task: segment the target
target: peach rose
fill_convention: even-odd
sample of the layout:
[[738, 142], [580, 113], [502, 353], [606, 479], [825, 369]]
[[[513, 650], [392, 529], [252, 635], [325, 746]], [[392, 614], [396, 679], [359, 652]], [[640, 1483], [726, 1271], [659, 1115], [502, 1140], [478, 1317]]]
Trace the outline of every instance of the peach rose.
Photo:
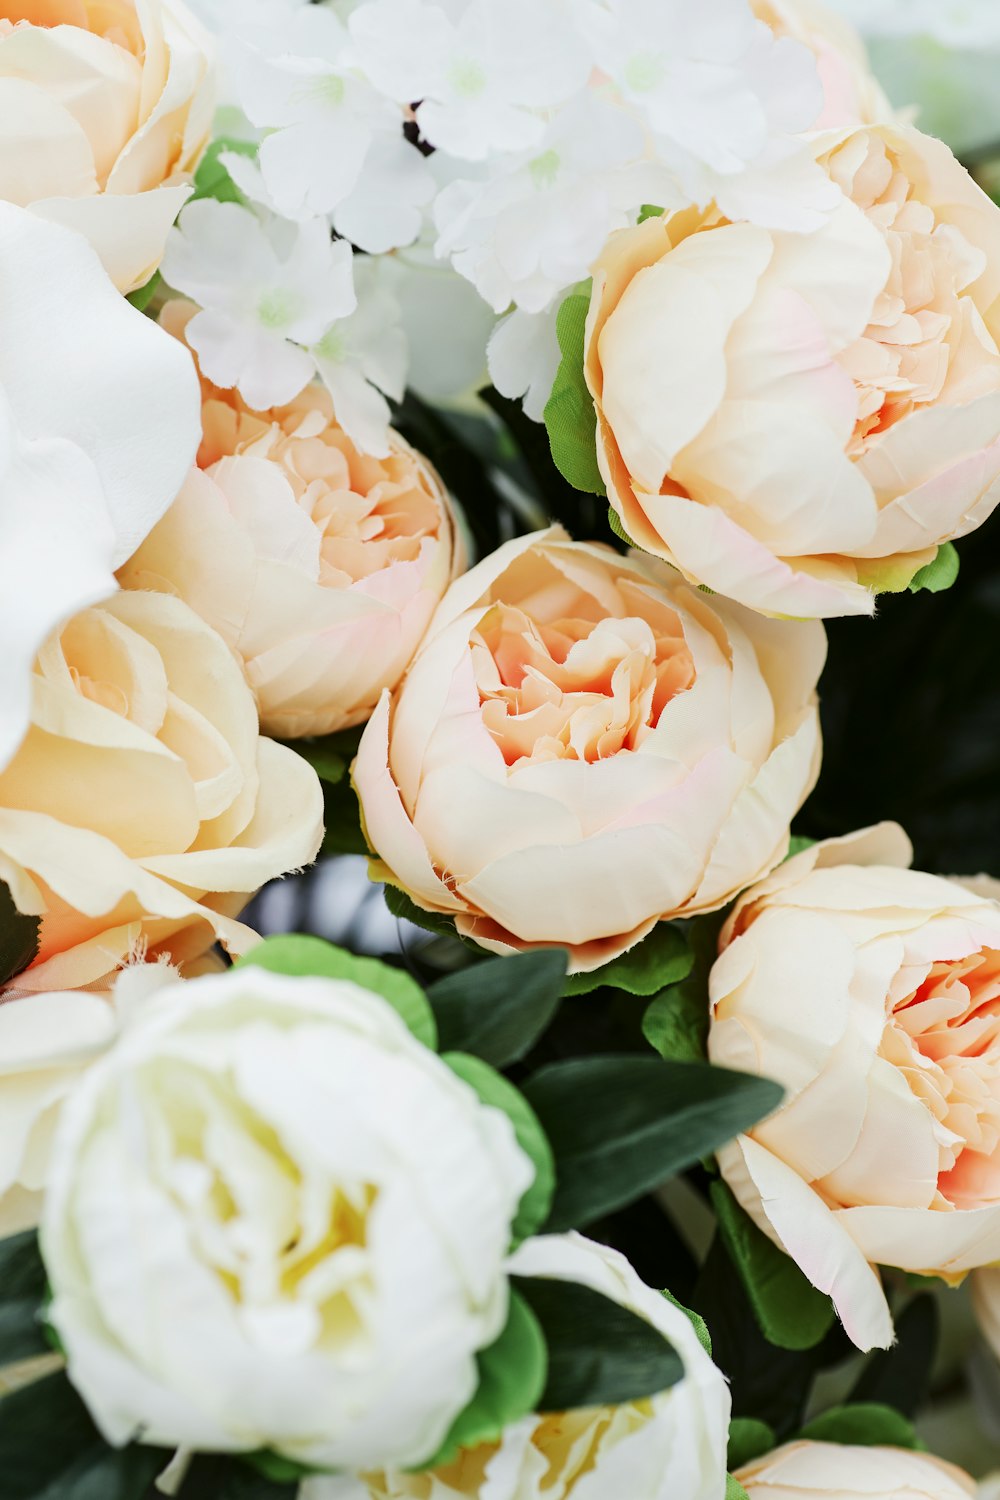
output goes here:
[[32, 723], [20, 749], [0, 776], [0, 878], [9, 885], [19, 911], [41, 915], [40, 950], [34, 965], [12, 982], [18, 992], [96, 986], [134, 952], [185, 960], [205, 950], [217, 939], [237, 954], [257, 939], [233, 917], [263, 883], [313, 860], [322, 838], [322, 793], [315, 773], [298, 755], [259, 736], [256, 710], [238, 666], [224, 642], [181, 601], [157, 594], [123, 593], [77, 615], [43, 646], [34, 671]]
[[844, 197], [823, 228], [804, 236], [726, 222], [715, 210], [673, 213], [613, 235], [596, 267], [587, 333], [586, 376], [598, 412], [598, 457], [611, 502], [629, 536], [689, 577], [765, 613], [802, 617], [872, 613], [876, 592], [903, 589], [944, 542], [970, 533], [992, 513], [1000, 493], [1000, 212], [941, 143], [901, 125], [884, 124], [817, 135], [816, 150]]
[[[324, 734], [363, 722], [370, 716], [384, 688], [394, 689], [422, 639], [437, 604], [466, 559], [448, 498], [434, 469], [395, 434], [388, 459], [361, 454], [335, 421], [331, 399], [323, 387], [311, 385], [289, 405], [266, 413], [252, 412], [237, 394], [204, 384], [201, 462], [173, 506], [118, 575], [124, 588], [165, 590], [182, 598], [222, 635], [240, 658], [257, 701], [263, 729], [283, 737]], [[166, 326], [179, 328], [176, 307]]]
[[210, 135], [214, 102], [210, 37], [180, 0], [0, 0], [0, 197], [82, 232], [91, 241], [119, 289], [128, 292], [149, 280], [160, 262], [168, 230], [190, 193], [190, 178]]
[[709, 1056], [714, 1063], [773, 1078], [787, 1090], [784, 1103], [771, 1117], [719, 1152], [719, 1168], [754, 1222], [795, 1260], [812, 1283], [831, 1296], [848, 1334], [861, 1349], [890, 1345], [893, 1322], [876, 1268], [881, 1264], [957, 1283], [973, 1268], [1000, 1260], [1000, 903], [992, 899], [993, 882], [960, 883], [909, 870], [910, 846], [901, 829], [889, 824], [806, 849], [740, 898], [721, 935], [720, 955], [711, 972]]
[[922, 1452], [882, 1447], [863, 1447], [801, 1441], [784, 1446], [738, 1471], [735, 1477], [741, 1482], [751, 1500], [936, 1500], [965, 1500], [976, 1493], [976, 1486], [969, 1476], [957, 1467]]
[[454, 917], [459, 931], [494, 952], [557, 945], [569, 948], [574, 972], [595, 969], [640, 941], [660, 920], [718, 907], [786, 854], [790, 820], [815, 782], [821, 753], [815, 686], [826, 654], [823, 630], [812, 622], [770, 622], [689, 588], [646, 559], [624, 558], [608, 547], [572, 542], [559, 527], [507, 543], [451, 586], [395, 699], [385, 693], [362, 738], [353, 774], [370, 843], [382, 861], [373, 874], [403, 887], [422, 908]]
[[753, 12], [777, 34], [802, 43], [815, 54], [824, 94], [824, 109], [814, 128], [829, 129], [890, 120], [895, 112], [872, 71], [864, 43], [849, 22], [818, 0], [751, 0]]

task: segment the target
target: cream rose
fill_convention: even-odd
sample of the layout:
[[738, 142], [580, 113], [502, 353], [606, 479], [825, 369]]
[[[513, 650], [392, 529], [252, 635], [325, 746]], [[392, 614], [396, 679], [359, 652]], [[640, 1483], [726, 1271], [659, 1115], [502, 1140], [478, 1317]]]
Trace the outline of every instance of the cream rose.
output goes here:
[[147, 1443], [228, 1452], [270, 1448], [308, 1465], [335, 1468], [417, 1463], [433, 1454], [478, 1385], [476, 1352], [496, 1339], [509, 1314], [506, 1259], [518, 1204], [535, 1175], [506, 1115], [492, 1108], [414, 1037], [385, 1000], [350, 982], [276, 975], [251, 966], [172, 987], [130, 1024], [115, 1047], [90, 1069], [65, 1106], [52, 1156], [41, 1244], [53, 1292], [50, 1315], [66, 1351], [69, 1373], [108, 1442], [123, 1444], [139, 1432]]
[[726, 222], [713, 209], [670, 214], [613, 235], [596, 266], [586, 345], [586, 376], [598, 412], [598, 458], [613, 508], [636, 543], [675, 565], [688, 577], [766, 613], [802, 617], [872, 613], [877, 591], [903, 588], [945, 542], [973, 531], [991, 514], [1000, 493], [1000, 212], [941, 143], [899, 124], [820, 134], [815, 148], [844, 197], [823, 228], [805, 236]]
[[322, 792], [314, 772], [297, 754], [260, 737], [253, 699], [226, 644], [181, 601], [156, 594], [122, 593], [74, 617], [41, 651], [34, 671], [32, 724], [16, 756], [0, 775], [0, 872], [21, 911], [41, 915], [40, 953], [34, 965], [14, 981], [16, 989], [41, 991], [94, 985], [137, 950], [181, 960], [203, 951], [217, 938], [238, 954], [255, 936], [233, 917], [263, 883], [311, 861], [322, 838]]
[[[266, 731], [284, 737], [324, 734], [360, 723], [370, 716], [383, 689], [395, 687], [410, 661], [447, 586], [464, 565], [464, 551], [443, 485], [429, 464], [393, 433], [389, 458], [379, 459], [360, 453], [335, 420], [330, 396], [314, 384], [287, 406], [265, 413], [252, 412], [237, 395], [204, 383], [203, 438], [199, 461], [171, 510], [118, 575], [124, 587], [166, 590], [184, 599], [223, 636], [242, 661]], [[181, 332], [187, 312], [174, 304], [166, 326]]]
[[785, 1086], [786, 1100], [776, 1113], [718, 1154], [723, 1176], [752, 1218], [834, 1302], [848, 1334], [861, 1349], [890, 1345], [893, 1324], [876, 1268], [881, 1264], [957, 1282], [972, 1268], [1000, 1260], [1000, 905], [974, 882], [967, 885], [909, 870], [910, 844], [893, 824], [807, 849], [739, 899], [722, 933], [720, 955], [711, 972], [709, 1056], [714, 1063], [766, 1076]]
[[501, 1441], [465, 1451], [447, 1467], [424, 1473], [389, 1472], [308, 1480], [302, 1484], [299, 1500], [482, 1500], [660, 1500], [722, 1500], [726, 1492], [726, 1453], [731, 1402], [725, 1379], [701, 1346], [689, 1317], [668, 1299], [644, 1284], [623, 1256], [576, 1233], [530, 1239], [511, 1257], [510, 1270], [519, 1275], [570, 1281], [587, 1286], [652, 1322], [682, 1356], [685, 1377], [668, 1391], [627, 1405], [528, 1417], [507, 1430]]
[[0, 197], [81, 232], [91, 241], [119, 289], [127, 292], [149, 280], [159, 264], [169, 229], [190, 192], [190, 179], [210, 134], [214, 104], [210, 37], [180, 0], [0, 0]]
[[459, 931], [495, 952], [549, 945], [568, 947], [573, 971], [594, 969], [638, 942], [662, 919], [717, 907], [784, 857], [790, 822], [819, 772], [820, 740], [815, 687], [826, 652], [822, 628], [813, 623], [773, 623], [691, 589], [647, 560], [623, 557], [606, 547], [572, 542], [556, 528], [509, 542], [452, 585], [396, 698], [383, 697], [363, 736], [353, 772], [369, 840], [382, 862], [374, 873], [403, 887], [422, 908], [454, 917]]
[[976, 1486], [968, 1475], [956, 1467], [925, 1453], [893, 1448], [843, 1446], [818, 1442], [796, 1442], [779, 1449], [739, 1471], [736, 1476], [752, 1500], [965, 1500], [976, 1493]]

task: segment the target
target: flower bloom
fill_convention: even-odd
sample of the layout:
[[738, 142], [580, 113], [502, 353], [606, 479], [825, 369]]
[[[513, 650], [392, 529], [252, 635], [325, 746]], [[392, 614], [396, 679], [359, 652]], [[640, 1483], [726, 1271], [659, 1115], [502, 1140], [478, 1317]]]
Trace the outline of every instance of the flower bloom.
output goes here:
[[969, 534], [991, 514], [1000, 492], [1000, 212], [942, 144], [902, 125], [884, 124], [818, 135], [815, 149], [841, 193], [839, 204], [814, 234], [796, 235], [723, 220], [717, 211], [670, 213], [613, 236], [596, 266], [587, 340], [586, 375], [598, 412], [598, 457], [612, 504], [629, 536], [695, 580], [766, 613], [804, 617], [872, 613], [875, 592], [905, 587], [945, 541]]
[[926, 1453], [893, 1448], [851, 1446], [801, 1440], [787, 1445], [745, 1467], [736, 1474], [751, 1500], [965, 1500], [976, 1493], [976, 1486], [967, 1473]]
[[824, 103], [822, 113], [813, 123], [813, 129], [827, 129], [890, 120], [894, 112], [872, 70], [864, 44], [852, 26], [823, 0], [751, 0], [755, 14], [769, 26], [776, 35], [803, 43], [815, 56], [823, 89]]
[[708, 1052], [713, 1063], [771, 1077], [786, 1089], [785, 1102], [771, 1117], [718, 1153], [722, 1174], [751, 1217], [834, 1302], [848, 1334], [863, 1350], [892, 1343], [892, 1320], [875, 1266], [884, 1265], [957, 1282], [971, 1269], [1000, 1259], [1000, 906], [978, 882], [960, 883], [909, 870], [910, 848], [901, 830], [891, 824], [811, 847], [740, 898], [721, 936], [720, 955], [710, 975], [711, 1025]]
[[256, 707], [237, 663], [223, 640], [179, 600], [154, 593], [122, 593], [77, 615], [41, 649], [35, 669], [31, 726], [16, 756], [0, 775], [0, 877], [9, 885], [19, 911], [41, 915], [40, 950], [34, 965], [15, 980], [16, 989], [41, 991], [95, 985], [137, 949], [182, 960], [202, 952], [218, 938], [233, 952], [243, 952], [255, 935], [233, 917], [264, 882], [307, 863], [316, 855], [322, 835], [322, 793], [313, 769], [293, 752], [259, 736]]
[[488, 1106], [410, 1033], [388, 1002], [351, 982], [281, 976], [250, 967], [172, 987], [133, 1021], [115, 1047], [90, 1070], [64, 1108], [52, 1159], [41, 1242], [53, 1292], [50, 1315], [66, 1351], [70, 1375], [107, 1440], [122, 1445], [140, 1431], [145, 1442], [230, 1453], [270, 1448], [308, 1465], [336, 1468], [417, 1463], [431, 1455], [477, 1387], [476, 1351], [494, 1341], [508, 1318], [506, 1258], [518, 1204], [534, 1175], [507, 1116]]
[[91, 248], [77, 235], [0, 200], [0, 686], [0, 770], [15, 752], [29, 722], [33, 662], [40, 646], [61, 621], [115, 591], [114, 572], [172, 503], [197, 450], [200, 425], [197, 381], [189, 356], [114, 291]]
[[168, 591], [179, 596], [220, 633], [242, 661], [258, 705], [263, 730], [284, 737], [330, 733], [367, 720], [384, 688], [394, 688], [417, 648], [435, 608], [465, 558], [448, 499], [435, 470], [394, 433], [387, 459], [362, 454], [335, 421], [330, 394], [314, 383], [290, 404], [262, 414], [249, 409], [238, 395], [204, 383], [203, 440], [198, 463], [170, 511], [118, 575], [124, 587]]
[[190, 178], [210, 134], [214, 99], [210, 38], [181, 0], [153, 0], [138, 6], [134, 0], [0, 0], [0, 197], [80, 231], [91, 241], [119, 289], [127, 292], [149, 280], [159, 263], [169, 229], [190, 192]]
[[317, 1478], [303, 1483], [301, 1500], [481, 1500], [586, 1500], [628, 1496], [628, 1500], [722, 1500], [726, 1484], [726, 1451], [731, 1398], [725, 1380], [701, 1346], [688, 1316], [667, 1298], [644, 1284], [623, 1255], [575, 1233], [529, 1240], [511, 1257], [510, 1270], [519, 1275], [570, 1281], [587, 1286], [641, 1316], [662, 1331], [684, 1361], [685, 1377], [668, 1391], [626, 1405], [529, 1416], [506, 1430], [500, 1441], [465, 1450], [448, 1466], [424, 1473], [387, 1472], [364, 1475], [355, 1480]]
[[459, 931], [495, 952], [558, 944], [569, 948], [574, 971], [595, 969], [641, 940], [661, 920], [717, 907], [784, 857], [791, 818], [816, 781], [820, 743], [815, 687], [825, 654], [825, 635], [814, 622], [769, 622], [675, 582], [650, 561], [624, 558], [607, 547], [573, 542], [555, 528], [507, 543], [451, 586], [395, 699], [384, 695], [362, 738], [353, 773], [370, 843], [382, 861], [374, 873], [404, 888], [420, 907], [454, 917]]

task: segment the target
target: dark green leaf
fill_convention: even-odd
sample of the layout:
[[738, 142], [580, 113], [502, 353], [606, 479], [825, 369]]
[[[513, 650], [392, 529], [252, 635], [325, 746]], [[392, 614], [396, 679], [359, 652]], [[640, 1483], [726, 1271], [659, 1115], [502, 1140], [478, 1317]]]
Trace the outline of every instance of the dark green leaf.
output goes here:
[[324, 738], [288, 740], [282, 742], [285, 746], [301, 756], [313, 767], [322, 782], [333, 785], [342, 781], [347, 772], [350, 762], [336, 745], [339, 736], [329, 736]]
[[512, 1288], [506, 1325], [496, 1342], [478, 1353], [479, 1386], [472, 1400], [457, 1417], [440, 1449], [420, 1468], [434, 1468], [451, 1462], [460, 1450], [496, 1440], [505, 1428], [538, 1407], [546, 1384], [548, 1361], [545, 1339], [537, 1318], [528, 1303]]
[[256, 1471], [276, 1484], [283, 1485], [296, 1483], [314, 1474], [325, 1472], [288, 1458], [269, 1449], [262, 1449], [241, 1456], [241, 1461], [247, 1463]]
[[45, 1335], [42, 1311], [47, 1285], [46, 1273], [39, 1251], [37, 1234], [34, 1230], [0, 1241], [0, 1367], [51, 1352]]
[[644, 1015], [642, 1025], [643, 1033], [650, 1045], [667, 1060], [683, 1062], [705, 1062], [709, 1021], [708, 976], [718, 952], [717, 941], [722, 919], [718, 913], [692, 920], [687, 929], [689, 952], [688, 970], [654, 997]]
[[958, 577], [960, 566], [959, 554], [953, 543], [945, 542], [939, 548], [935, 558], [915, 575], [908, 586], [911, 594], [924, 590], [934, 593], [941, 592], [951, 587]]
[[900, 1413], [887, 1406], [873, 1403], [834, 1407], [806, 1424], [800, 1433], [804, 1440], [862, 1446], [889, 1446], [898, 1448], [919, 1449], [923, 1447], [910, 1421]]
[[345, 778], [337, 783], [326, 780], [322, 782], [324, 802], [324, 837], [320, 852], [321, 856], [355, 855], [368, 856], [370, 852], [363, 828], [359, 802], [352, 782]]
[[761, 1455], [769, 1452], [777, 1446], [776, 1436], [772, 1428], [765, 1422], [753, 1418], [735, 1417], [730, 1421], [728, 1455], [727, 1464], [735, 1471]]
[[455, 1074], [476, 1091], [483, 1103], [506, 1113], [513, 1126], [518, 1143], [535, 1166], [535, 1179], [522, 1197], [512, 1229], [512, 1239], [515, 1246], [542, 1228], [550, 1212], [555, 1186], [555, 1171], [551, 1147], [534, 1112], [522, 1094], [504, 1077], [479, 1058], [460, 1053], [450, 1052], [443, 1055], [443, 1060]]
[[283, 1481], [271, 1478], [258, 1470], [250, 1463], [224, 1455], [206, 1455], [195, 1456], [178, 1493], [178, 1500], [295, 1500], [299, 1492], [299, 1481]]
[[797, 1265], [756, 1226], [739, 1204], [725, 1183], [718, 1179], [711, 1186], [711, 1199], [726, 1248], [739, 1273], [759, 1325], [769, 1341], [787, 1350], [807, 1350], [818, 1344], [833, 1324], [835, 1313], [830, 1298], [812, 1286]]
[[548, 1376], [538, 1409], [548, 1412], [560, 1412], [582, 1407], [620, 1404], [664, 1391], [683, 1377], [684, 1371], [680, 1357], [658, 1329], [642, 1317], [588, 1287], [556, 1279], [513, 1277], [511, 1281], [531, 1308], [541, 1325], [548, 1351]]
[[662, 921], [642, 942], [598, 970], [572, 976], [567, 982], [565, 993], [569, 996], [583, 995], [605, 985], [639, 996], [653, 995], [666, 986], [679, 982], [690, 973], [694, 960], [684, 933], [678, 926]]
[[40, 918], [19, 913], [15, 905], [9, 887], [0, 880], [0, 984], [5, 984], [29, 967], [37, 956], [39, 948]]
[[850, 1403], [877, 1403], [890, 1406], [908, 1417], [914, 1417], [928, 1394], [932, 1369], [938, 1346], [940, 1317], [938, 1304], [934, 1296], [925, 1293], [913, 1298], [901, 1313], [895, 1315], [896, 1342], [891, 1349], [877, 1352], [870, 1356], [850, 1395]]
[[157, 291], [162, 283], [162, 276], [157, 270], [146, 283], [129, 294], [126, 300], [140, 312], [145, 312]]
[[251, 158], [256, 157], [258, 148], [254, 143], [235, 138], [219, 137], [209, 146], [202, 159], [194, 178], [194, 192], [189, 202], [210, 198], [220, 202], [230, 202], [244, 204], [246, 200], [219, 159], [223, 153], [233, 153]]
[[[454, 939], [458, 937], [453, 921], [440, 913], [430, 912], [418, 907], [407, 894], [398, 887], [388, 882], [384, 885], [384, 894], [387, 907], [393, 916], [400, 920], [405, 920], [438, 936], [444, 936]], [[483, 952], [476, 944], [476, 952]]]
[[622, 521], [613, 507], [609, 505], [607, 517], [609, 526], [616, 537], [628, 547], [638, 546], [625, 530]]
[[712, 1346], [711, 1337], [707, 1325], [704, 1320], [699, 1314], [682, 1303], [667, 1290], [663, 1290], [662, 1294], [669, 1302], [686, 1316], [691, 1323], [700, 1345], [706, 1354], [711, 1358], [712, 1354]]
[[100, 1437], [83, 1403], [62, 1371], [8, 1394], [0, 1402], [0, 1490], [4, 1500], [143, 1500], [153, 1480], [169, 1463], [171, 1454], [163, 1450], [138, 1446], [112, 1450]]
[[567, 957], [564, 951], [556, 949], [525, 953], [486, 961], [438, 980], [428, 991], [428, 999], [435, 1014], [442, 1048], [474, 1054], [496, 1067], [505, 1067], [525, 1056], [551, 1022], [559, 1006], [565, 981]]
[[768, 1080], [693, 1063], [667, 1063], [651, 1057], [629, 1056], [579, 1058], [546, 1067], [529, 1080], [523, 1091], [536, 1112], [556, 1156], [557, 1190], [547, 1228], [557, 1231], [583, 1225], [626, 1204], [706, 1156], [769, 1113], [781, 1102], [782, 1090]]
[[595, 407], [584, 377], [585, 328], [590, 302], [590, 282], [583, 290], [569, 295], [560, 307], [557, 320], [557, 332], [562, 359], [544, 415], [554, 462], [566, 480], [577, 489], [588, 493], [605, 494], [605, 485], [597, 462], [597, 419]]
[[241, 958], [234, 967], [254, 966], [284, 975], [322, 977], [350, 982], [377, 993], [389, 1002], [417, 1039], [433, 1050], [437, 1046], [437, 1034], [433, 1013], [423, 991], [409, 975], [374, 958], [356, 956], [321, 939], [306, 935], [290, 934], [267, 938]]

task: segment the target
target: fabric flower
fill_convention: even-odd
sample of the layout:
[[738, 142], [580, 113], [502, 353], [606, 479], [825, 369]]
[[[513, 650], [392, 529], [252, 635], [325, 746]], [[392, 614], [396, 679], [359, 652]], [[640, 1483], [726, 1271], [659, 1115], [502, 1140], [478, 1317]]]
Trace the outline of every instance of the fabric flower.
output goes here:
[[586, 83], [591, 63], [581, 37], [558, 0], [507, 0], [499, 7], [491, 0], [446, 0], [442, 6], [422, 0], [374, 0], [354, 10], [349, 23], [363, 71], [381, 93], [403, 105], [421, 100], [414, 113], [422, 135], [433, 145], [457, 158], [480, 161], [497, 152], [530, 150], [541, 141], [546, 124], [543, 112], [565, 101]]
[[422, 908], [453, 917], [460, 932], [497, 953], [549, 944], [568, 947], [574, 971], [595, 969], [640, 941], [660, 920], [718, 907], [785, 856], [790, 820], [817, 779], [820, 747], [815, 688], [826, 650], [822, 629], [812, 623], [770, 623], [677, 583], [656, 566], [597, 545], [575, 543], [557, 528], [507, 543], [451, 586], [395, 699], [384, 695], [362, 738], [353, 773], [370, 844], [379, 857], [372, 874], [402, 887]]
[[910, 847], [901, 830], [891, 824], [812, 846], [740, 897], [722, 933], [719, 957], [710, 975], [711, 1025], [708, 1054], [714, 1063], [772, 1078], [786, 1089], [785, 1102], [771, 1117], [718, 1153], [721, 1172], [750, 1216], [834, 1302], [849, 1336], [861, 1349], [890, 1346], [894, 1327], [876, 1268], [885, 1265], [958, 1283], [970, 1269], [1000, 1260], [1000, 907], [994, 883], [959, 883], [909, 870]]
[[133, 1020], [115, 1047], [89, 1070], [64, 1108], [52, 1157], [41, 1244], [53, 1292], [49, 1315], [66, 1351], [69, 1374], [106, 1439], [231, 1452], [270, 1449], [308, 1465], [334, 1468], [416, 1463], [431, 1456], [478, 1385], [476, 1352], [496, 1339], [509, 1312], [505, 1261], [518, 1205], [535, 1172], [506, 1115], [492, 1108], [412, 1035], [386, 1000], [350, 982], [280, 975], [248, 966], [172, 987]]
[[169, 228], [191, 192], [190, 179], [210, 134], [214, 101], [211, 39], [181, 0], [103, 0], [8, 0], [0, 6], [0, 197], [82, 232], [91, 241], [119, 289], [128, 292], [146, 282], [157, 269]]
[[865, 47], [856, 31], [830, 7], [828, 0], [752, 0], [755, 15], [767, 24], [777, 37], [787, 37], [805, 45], [815, 56], [823, 92], [823, 110], [813, 123], [813, 129], [830, 129], [889, 120], [893, 117], [893, 110], [874, 74]]
[[334, 398], [339, 422], [361, 449], [378, 457], [387, 457], [389, 409], [380, 390], [401, 399], [406, 353], [405, 335], [395, 326], [399, 309], [376, 280], [364, 281], [370, 293], [358, 302], [350, 244], [332, 241], [325, 220], [316, 219], [297, 225], [265, 215], [263, 219], [237, 204], [205, 200], [189, 205], [169, 238], [162, 271], [169, 285], [194, 299], [202, 309], [189, 323], [186, 336], [207, 378], [223, 389], [237, 389], [249, 407], [262, 412], [294, 400], [318, 371]]
[[798, 617], [872, 613], [877, 591], [904, 588], [943, 543], [977, 529], [1000, 497], [1000, 212], [941, 143], [904, 126], [881, 125], [820, 136], [816, 149], [843, 198], [826, 225], [803, 237], [727, 222], [715, 211], [658, 218], [614, 236], [597, 264], [588, 329], [586, 374], [599, 416], [598, 457], [612, 504], [628, 534], [692, 579], [764, 612]]
[[186, 352], [124, 301], [109, 282], [92, 249], [77, 235], [0, 201], [0, 640], [0, 771], [16, 751], [29, 722], [32, 663], [42, 643], [62, 620], [115, 590], [113, 570], [126, 559], [174, 499], [197, 448], [199, 430], [197, 378]]
[[[464, 565], [464, 552], [442, 483], [431, 467], [394, 433], [387, 460], [362, 455], [336, 422], [328, 392], [314, 383], [288, 405], [263, 414], [250, 411], [239, 397], [205, 383], [203, 392], [203, 441], [198, 462], [173, 506], [118, 576], [125, 588], [166, 590], [180, 597], [219, 632], [240, 658], [257, 702], [263, 731], [283, 737], [331, 733], [367, 719], [384, 688], [394, 688], [410, 661], [447, 586]], [[182, 304], [170, 304], [162, 317], [181, 336], [186, 313]]]
[[314, 770], [294, 752], [259, 737], [255, 704], [237, 662], [225, 642], [180, 600], [154, 593], [119, 593], [102, 605], [82, 611], [44, 644], [34, 668], [31, 727], [20, 749], [0, 776], [0, 873], [20, 911], [41, 916], [40, 947], [36, 962], [13, 982], [19, 992], [97, 986], [135, 951], [182, 961], [221, 941], [233, 953], [243, 952], [256, 936], [234, 918], [261, 884], [313, 860], [322, 838], [323, 796]]
[[798, 1442], [785, 1446], [740, 1470], [736, 1475], [751, 1500], [965, 1500], [977, 1491], [971, 1477], [956, 1467], [926, 1453], [885, 1447], [858, 1447], [817, 1442]]
[[519, 1275], [570, 1281], [587, 1286], [644, 1317], [662, 1332], [684, 1360], [685, 1377], [667, 1392], [626, 1405], [528, 1417], [506, 1430], [501, 1441], [464, 1451], [448, 1466], [426, 1473], [389, 1472], [305, 1480], [298, 1500], [484, 1500], [673, 1500], [724, 1500], [730, 1399], [725, 1380], [702, 1348], [688, 1316], [668, 1298], [646, 1286], [621, 1254], [576, 1234], [531, 1239], [512, 1256], [510, 1270]]

